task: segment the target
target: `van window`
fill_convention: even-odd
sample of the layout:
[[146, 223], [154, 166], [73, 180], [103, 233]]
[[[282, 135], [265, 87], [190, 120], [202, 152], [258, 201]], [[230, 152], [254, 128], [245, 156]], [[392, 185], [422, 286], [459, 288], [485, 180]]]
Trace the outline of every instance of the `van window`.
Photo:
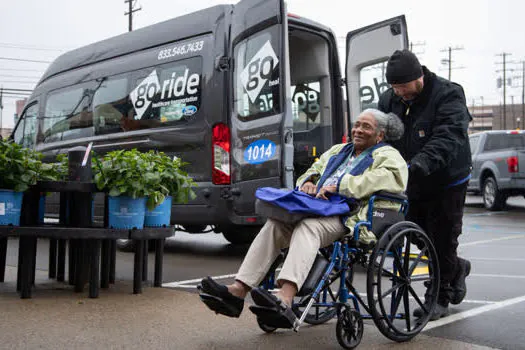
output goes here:
[[133, 117], [133, 107], [128, 98], [128, 78], [124, 77], [118, 78], [110, 78], [102, 84], [93, 97], [93, 114], [95, 130], [95, 134], [107, 134], [122, 131], [122, 121], [125, 116]]
[[319, 82], [314, 82], [310, 83], [302, 83], [292, 87], [292, 110], [294, 123], [293, 126], [294, 132], [299, 131], [305, 131], [310, 130], [321, 124], [320, 111], [320, 86]]
[[90, 109], [90, 95], [92, 91], [87, 84], [79, 84], [50, 94], [45, 105], [43, 128], [43, 142], [47, 143], [64, 140], [73, 139], [81, 137], [91, 136], [93, 132], [92, 128], [93, 124], [92, 113]]
[[240, 120], [247, 121], [280, 113], [280, 59], [277, 55], [280, 45], [278, 26], [272, 26], [242, 41], [235, 46], [234, 53], [235, 60], [234, 75], [234, 110]]
[[387, 61], [383, 61], [369, 66], [363, 67], [360, 72], [360, 96], [361, 110], [369, 108], [377, 108], [380, 95], [391, 86], [386, 81], [386, 67]]
[[123, 123], [125, 130], [143, 129], [169, 125], [175, 123], [191, 121], [197, 116], [201, 106], [202, 72], [202, 57], [196, 57], [189, 59], [183, 60], [145, 70], [134, 82], [134, 87], [130, 94], [130, 98], [133, 109], [131, 116], [127, 116]]
[[33, 148], [35, 143], [36, 136], [37, 124], [38, 104], [35, 103], [26, 109], [22, 116], [17, 128], [14, 133], [14, 142], [28, 148]]

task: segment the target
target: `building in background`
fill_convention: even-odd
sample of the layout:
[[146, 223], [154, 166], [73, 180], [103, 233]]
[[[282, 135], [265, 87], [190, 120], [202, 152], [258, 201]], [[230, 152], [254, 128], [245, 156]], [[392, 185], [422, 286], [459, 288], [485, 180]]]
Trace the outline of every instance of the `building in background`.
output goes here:
[[469, 126], [469, 133], [478, 132], [488, 130], [515, 130], [513, 129], [525, 130], [525, 112], [523, 104], [515, 104], [511, 105], [506, 105], [505, 114], [503, 110], [503, 105], [470, 106], [469, 110], [473, 118]]
[[23, 111], [24, 108], [27, 101], [27, 98], [23, 98], [25, 99], [18, 100], [14, 103], [16, 104], [15, 111], [16, 111], [14, 117], [14, 124], [15, 126], [18, 121], [18, 119]]

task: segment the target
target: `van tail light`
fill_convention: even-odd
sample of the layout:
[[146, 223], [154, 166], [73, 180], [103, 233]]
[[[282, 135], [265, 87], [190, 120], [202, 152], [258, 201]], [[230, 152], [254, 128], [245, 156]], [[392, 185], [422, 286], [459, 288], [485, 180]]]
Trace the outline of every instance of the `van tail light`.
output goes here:
[[517, 173], [518, 171], [518, 157], [516, 156], [511, 156], [513, 157], [508, 157], [506, 161], [508, 166], [508, 169], [509, 173]]
[[230, 131], [227, 125], [220, 123], [215, 125], [214, 126], [212, 132], [212, 183], [218, 185], [223, 185], [230, 184], [231, 180], [230, 163], [230, 141], [231, 143]]

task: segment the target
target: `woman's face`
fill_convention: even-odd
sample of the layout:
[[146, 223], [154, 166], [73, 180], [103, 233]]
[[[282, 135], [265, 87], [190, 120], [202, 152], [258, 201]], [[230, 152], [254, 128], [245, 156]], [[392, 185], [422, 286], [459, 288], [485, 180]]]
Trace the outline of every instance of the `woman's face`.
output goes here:
[[351, 133], [354, 146], [356, 150], [361, 151], [373, 146], [379, 142], [383, 140], [383, 133], [377, 133], [377, 126], [378, 128], [377, 122], [372, 114], [367, 113], [365, 114], [361, 114], [353, 125]]

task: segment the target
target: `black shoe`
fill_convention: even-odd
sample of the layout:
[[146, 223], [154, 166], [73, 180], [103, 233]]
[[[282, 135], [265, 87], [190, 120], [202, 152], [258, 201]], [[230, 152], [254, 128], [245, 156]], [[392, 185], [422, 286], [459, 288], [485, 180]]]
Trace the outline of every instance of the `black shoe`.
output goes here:
[[239, 317], [243, 309], [244, 303], [243, 299], [233, 295], [229, 292], [226, 286], [217, 283], [208, 276], [207, 278], [203, 279], [198, 287], [201, 292], [199, 295], [201, 299], [212, 311], [230, 317]]
[[471, 265], [470, 261], [458, 257], [459, 270], [454, 279], [451, 283], [452, 291], [450, 299], [450, 302], [455, 305], [461, 303], [466, 295], [467, 291], [466, 283], [465, 279], [470, 273], [471, 269]]
[[[431, 314], [430, 319], [430, 321], [434, 321], [449, 315], [449, 310], [448, 305], [443, 305], [439, 303], [437, 303], [434, 309]], [[413, 313], [414, 316], [418, 318], [422, 317], [425, 313], [422, 308], [416, 308]], [[427, 311], [430, 309], [430, 305], [427, 303], [425, 303], [425, 308]]]

